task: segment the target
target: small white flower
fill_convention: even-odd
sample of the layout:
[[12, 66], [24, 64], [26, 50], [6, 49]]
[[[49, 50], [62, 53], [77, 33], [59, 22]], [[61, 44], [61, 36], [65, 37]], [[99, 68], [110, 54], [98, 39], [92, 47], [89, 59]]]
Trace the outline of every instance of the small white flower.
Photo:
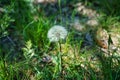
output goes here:
[[67, 35], [68, 32], [67, 31], [64, 27], [57, 25], [53, 26], [48, 32], [47, 37], [49, 38], [50, 42], [56, 42], [62, 39], [65, 39]]

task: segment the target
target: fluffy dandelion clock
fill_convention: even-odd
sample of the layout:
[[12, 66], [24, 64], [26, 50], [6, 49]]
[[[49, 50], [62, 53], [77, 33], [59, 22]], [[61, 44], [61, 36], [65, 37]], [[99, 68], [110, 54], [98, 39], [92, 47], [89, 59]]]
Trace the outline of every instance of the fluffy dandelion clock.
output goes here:
[[62, 39], [65, 39], [66, 37], [68, 32], [67, 31], [63, 26], [56, 25], [51, 28], [50, 29], [48, 32], [47, 38], [48, 37], [50, 41], [51, 42], [56, 42]]

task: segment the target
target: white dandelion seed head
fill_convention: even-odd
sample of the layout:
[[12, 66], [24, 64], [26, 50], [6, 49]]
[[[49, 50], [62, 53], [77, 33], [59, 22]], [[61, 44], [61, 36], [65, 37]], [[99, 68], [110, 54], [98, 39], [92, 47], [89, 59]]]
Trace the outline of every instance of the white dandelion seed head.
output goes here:
[[67, 31], [63, 26], [56, 25], [51, 28], [50, 29], [48, 32], [47, 37], [49, 38], [50, 42], [56, 42], [62, 39], [65, 39], [67, 35], [68, 32]]

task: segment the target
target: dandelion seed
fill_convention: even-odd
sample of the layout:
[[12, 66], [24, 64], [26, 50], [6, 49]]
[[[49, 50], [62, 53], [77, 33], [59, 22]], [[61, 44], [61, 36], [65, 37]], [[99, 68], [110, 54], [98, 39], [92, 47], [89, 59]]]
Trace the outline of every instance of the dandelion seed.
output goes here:
[[67, 31], [63, 26], [56, 25], [52, 27], [48, 32], [47, 37], [49, 38], [50, 42], [56, 42], [62, 39], [62, 40], [66, 38], [68, 32]]

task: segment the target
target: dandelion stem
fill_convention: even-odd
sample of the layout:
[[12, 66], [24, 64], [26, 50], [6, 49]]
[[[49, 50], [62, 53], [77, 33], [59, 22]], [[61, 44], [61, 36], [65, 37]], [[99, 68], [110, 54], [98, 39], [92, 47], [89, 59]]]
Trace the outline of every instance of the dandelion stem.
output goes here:
[[61, 41], [58, 42], [59, 46], [59, 52], [63, 52], [61, 50]]
[[59, 60], [59, 64], [58, 67], [59, 65], [60, 76], [62, 76], [62, 57], [61, 53], [62, 53], [61, 40], [58, 42], [59, 46], [59, 52], [58, 56]]

